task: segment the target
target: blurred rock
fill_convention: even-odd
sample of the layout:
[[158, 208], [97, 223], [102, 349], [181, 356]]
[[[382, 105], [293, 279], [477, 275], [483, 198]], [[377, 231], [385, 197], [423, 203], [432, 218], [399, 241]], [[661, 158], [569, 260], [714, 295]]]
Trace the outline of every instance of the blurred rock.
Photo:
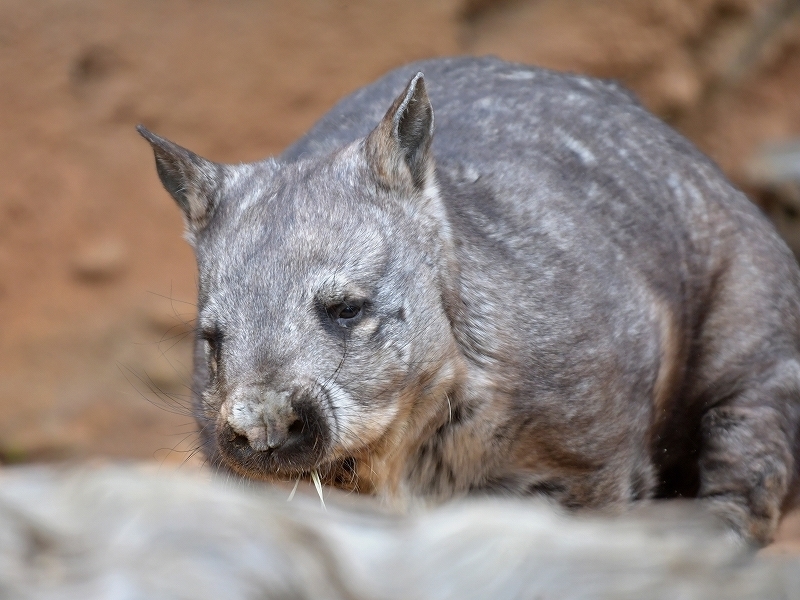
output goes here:
[[277, 599], [506, 598], [723, 599], [800, 599], [800, 561], [753, 556], [693, 510], [694, 505], [654, 505], [623, 517], [569, 517], [536, 500], [479, 499], [400, 517], [381, 514], [367, 499], [330, 494], [326, 513], [302, 489], [289, 505], [283, 490], [249, 483], [246, 490], [196, 477], [159, 475], [129, 468], [95, 468], [61, 472], [45, 468], [10, 468], [0, 471], [0, 597], [35, 599], [165, 599], [176, 598]]
[[78, 280], [89, 283], [110, 281], [119, 277], [124, 273], [128, 260], [128, 254], [124, 244], [119, 239], [110, 238], [88, 244], [79, 249], [72, 262], [72, 273]]
[[74, 84], [79, 86], [106, 79], [114, 73], [120, 66], [122, 61], [115, 51], [111, 48], [101, 45], [91, 45], [81, 51], [79, 55], [75, 60], [70, 71], [70, 78]]
[[747, 163], [745, 171], [749, 185], [760, 193], [765, 210], [796, 256], [800, 257], [800, 139], [768, 144], [759, 149]]
[[800, 138], [780, 143], [772, 143], [765, 145], [759, 149], [747, 164], [747, 175], [753, 185], [774, 186], [784, 184], [796, 184], [800, 187]]

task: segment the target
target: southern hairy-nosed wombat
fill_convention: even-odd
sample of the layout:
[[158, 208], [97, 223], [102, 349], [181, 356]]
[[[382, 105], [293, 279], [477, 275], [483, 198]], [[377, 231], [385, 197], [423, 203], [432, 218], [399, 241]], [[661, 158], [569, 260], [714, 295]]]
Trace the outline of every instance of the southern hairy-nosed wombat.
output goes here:
[[393, 498], [424, 497], [440, 500], [473, 492], [546, 494], [571, 507], [619, 506], [651, 497], [699, 496], [749, 540], [769, 541], [797, 469], [800, 396], [800, 272], [791, 253], [759, 211], [690, 143], [651, 115], [617, 84], [486, 59], [460, 58], [417, 63], [395, 71], [345, 99], [281, 157], [251, 164], [222, 166], [139, 128], [154, 150], [160, 179], [181, 207], [200, 268], [194, 394], [203, 447], [213, 464], [253, 478], [295, 479], [316, 470], [327, 483]]

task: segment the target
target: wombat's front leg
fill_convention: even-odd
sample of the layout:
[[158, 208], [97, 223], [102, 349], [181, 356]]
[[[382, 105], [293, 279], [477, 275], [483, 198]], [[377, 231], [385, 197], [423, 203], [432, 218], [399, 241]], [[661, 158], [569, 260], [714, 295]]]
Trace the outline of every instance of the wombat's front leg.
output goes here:
[[729, 523], [749, 541], [763, 545], [771, 540], [778, 523], [781, 506], [787, 494], [795, 468], [792, 450], [796, 441], [798, 417], [797, 400], [800, 395], [800, 365], [793, 359], [780, 364], [758, 380], [754, 386], [739, 393], [707, 412], [701, 422], [702, 444], [699, 464], [700, 472], [700, 484], [699, 497], [709, 502], [711, 509]]

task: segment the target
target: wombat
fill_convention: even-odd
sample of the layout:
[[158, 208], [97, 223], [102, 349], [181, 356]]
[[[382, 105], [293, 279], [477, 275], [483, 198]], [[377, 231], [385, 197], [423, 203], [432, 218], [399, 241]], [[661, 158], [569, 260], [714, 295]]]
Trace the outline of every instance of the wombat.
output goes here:
[[485, 58], [456, 58], [420, 62], [399, 69], [344, 99], [280, 157], [250, 164], [225, 165], [212, 162], [139, 127], [154, 149], [160, 180], [182, 209], [200, 270], [193, 390], [202, 446], [212, 464], [250, 478], [290, 480], [317, 474], [328, 484], [403, 502], [416, 498], [434, 502], [469, 494], [548, 495], [567, 507], [612, 509], [651, 497], [698, 496], [746, 539], [762, 544], [771, 539], [791, 486], [796, 482], [800, 412], [800, 274], [794, 257], [762, 214], [689, 142], [645, 110], [618, 84]]

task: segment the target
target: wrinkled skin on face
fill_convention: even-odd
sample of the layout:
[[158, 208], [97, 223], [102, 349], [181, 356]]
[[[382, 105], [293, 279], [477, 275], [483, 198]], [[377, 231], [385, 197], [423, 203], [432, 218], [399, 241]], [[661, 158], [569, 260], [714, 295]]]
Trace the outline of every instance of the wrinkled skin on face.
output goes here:
[[421, 77], [416, 77], [395, 103], [372, 135], [322, 158], [282, 166], [272, 161], [240, 166], [215, 165], [143, 130], [155, 148], [160, 174], [185, 210], [188, 236], [195, 247], [199, 270], [199, 285], [195, 385], [203, 440], [215, 462], [253, 479], [296, 478], [317, 469], [329, 482], [360, 489], [375, 487], [370, 476], [359, 482], [356, 471], [360, 463], [373, 472], [377, 462], [398, 452], [412, 430], [426, 428], [442, 414], [442, 401], [459, 369], [459, 356], [442, 303], [442, 281], [446, 274], [447, 229], [439, 220], [441, 209], [427, 152], [432, 130], [432, 115]]
[[410, 239], [404, 230], [398, 230], [396, 212], [404, 210], [401, 200], [376, 185], [372, 190], [359, 186], [329, 190], [331, 178], [362, 182], [368, 169], [360, 144], [342, 151], [356, 157], [333, 156], [321, 164], [293, 166], [303, 175], [274, 172], [257, 188], [248, 177], [249, 190], [232, 188], [225, 195], [243, 200], [197, 237], [200, 283], [198, 327], [203, 360], [208, 366], [202, 397], [207, 419], [214, 419], [223, 460], [236, 470], [257, 477], [276, 473], [292, 476], [371, 449], [410, 416], [412, 399], [445, 385], [442, 369], [452, 351], [452, 337], [440, 301], [424, 291], [437, 286], [438, 269], [426, 249], [426, 240]]

